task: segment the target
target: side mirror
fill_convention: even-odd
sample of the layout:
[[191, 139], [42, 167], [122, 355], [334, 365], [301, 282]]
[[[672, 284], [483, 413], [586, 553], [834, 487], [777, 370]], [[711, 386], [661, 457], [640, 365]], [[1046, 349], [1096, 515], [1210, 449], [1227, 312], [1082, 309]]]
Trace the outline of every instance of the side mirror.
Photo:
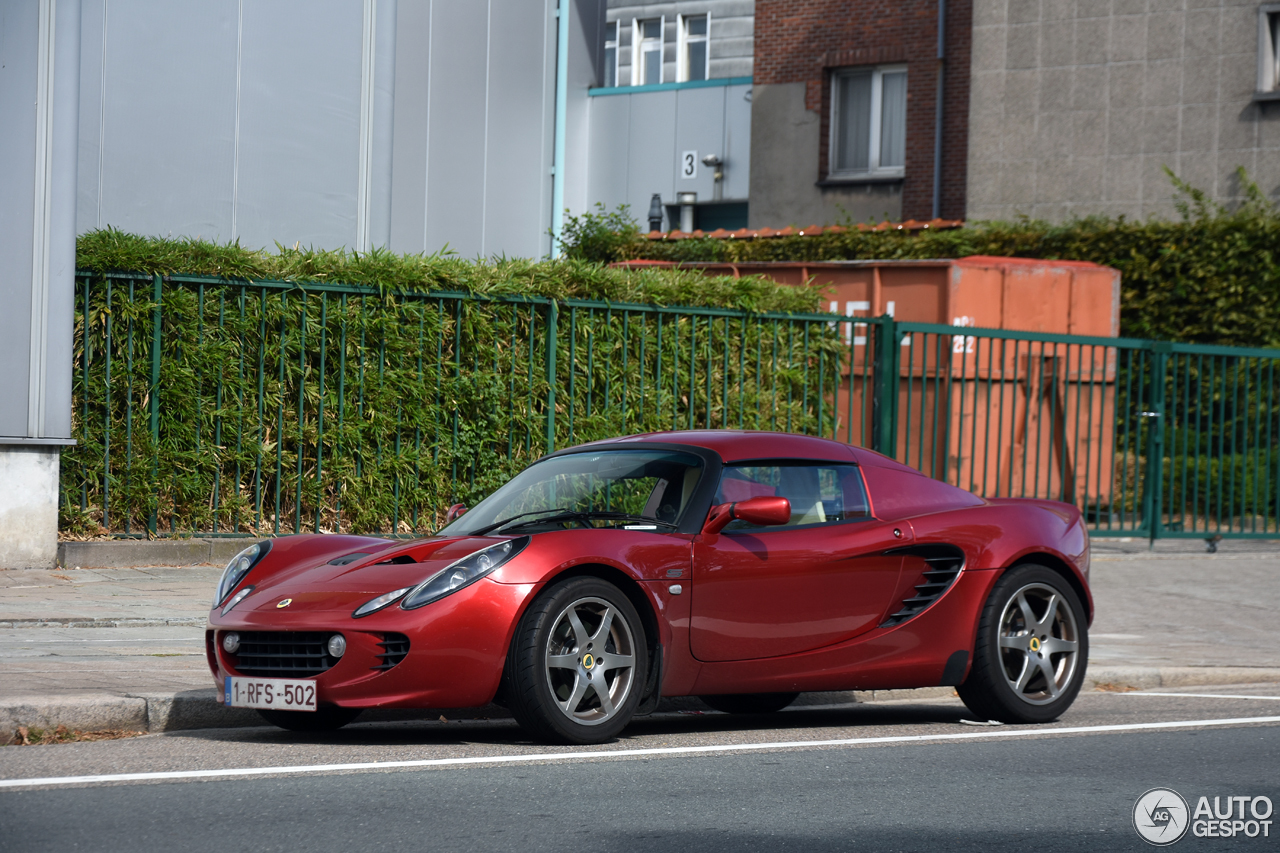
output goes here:
[[468, 508], [464, 505], [459, 503], [453, 505], [448, 508], [446, 516], [446, 524], [451, 523], [458, 518], [467, 512]]
[[720, 505], [713, 507], [703, 528], [703, 534], [717, 534], [733, 520], [740, 519], [757, 525], [766, 526], [782, 525], [787, 523], [791, 516], [791, 507], [788, 499], [781, 497], [755, 497], [744, 501]]

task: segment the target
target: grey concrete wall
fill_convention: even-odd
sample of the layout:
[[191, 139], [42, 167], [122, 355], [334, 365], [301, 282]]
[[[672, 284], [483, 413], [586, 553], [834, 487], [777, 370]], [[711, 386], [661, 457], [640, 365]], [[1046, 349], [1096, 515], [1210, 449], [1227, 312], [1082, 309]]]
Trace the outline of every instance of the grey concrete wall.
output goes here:
[[632, 20], [664, 17], [666, 23], [663, 48], [663, 82], [677, 81], [677, 15], [710, 14], [709, 49], [709, 78], [743, 77], [752, 75], [754, 35], [754, 0], [680, 0], [663, 3], [635, 3], [622, 0], [608, 0], [607, 21], [620, 21], [618, 85], [630, 85], [632, 58]]
[[751, 228], [836, 224], [848, 218], [856, 221], [901, 220], [901, 182], [819, 187], [820, 115], [805, 108], [805, 82], [782, 84], [756, 85], [753, 92], [752, 149], [755, 153], [750, 166], [753, 194], [748, 221]]
[[1235, 169], [1242, 165], [1267, 193], [1280, 196], [1280, 104], [1254, 102], [1258, 57], [1258, 3], [1238, 0], [974, 0], [969, 138], [968, 219], [1007, 218], [1022, 214], [1054, 220], [1095, 213], [1138, 217], [1174, 215], [1172, 185], [1163, 172], [1165, 166], [1215, 199], [1229, 203], [1240, 195]]
[[714, 170], [698, 163], [696, 178], [681, 178], [679, 159], [682, 151], [696, 151], [698, 158], [714, 153], [724, 161], [723, 200], [747, 201], [751, 184], [751, 86], [734, 85], [590, 96], [590, 134], [587, 167], [587, 199], [590, 204], [601, 203], [608, 209], [627, 203], [634, 217], [644, 225], [652, 193], [660, 193], [665, 203], [673, 203], [676, 192], [697, 192], [700, 203], [714, 199]]
[[0, 445], [0, 569], [53, 567], [56, 559], [58, 523], [58, 493], [60, 446]]

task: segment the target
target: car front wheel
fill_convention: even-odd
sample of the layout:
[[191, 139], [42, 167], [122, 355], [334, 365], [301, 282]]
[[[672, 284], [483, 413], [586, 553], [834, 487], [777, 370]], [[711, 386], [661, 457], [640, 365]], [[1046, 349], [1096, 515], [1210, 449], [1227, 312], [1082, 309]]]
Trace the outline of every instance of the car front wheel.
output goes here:
[[613, 738], [628, 724], [637, 707], [647, 671], [647, 643], [639, 615], [625, 594], [612, 584], [596, 578], [579, 577], [554, 586], [530, 606], [522, 618], [508, 655], [505, 697], [516, 720], [534, 736], [552, 742], [576, 744], [602, 743]]
[[968, 678], [956, 689], [967, 707], [979, 717], [1010, 723], [1041, 723], [1057, 719], [1072, 704], [1082, 686], [1089, 650], [1084, 610], [1077, 595], [1061, 574], [1040, 565], [1022, 564], [1008, 571], [995, 585], [980, 618], [973, 664]]

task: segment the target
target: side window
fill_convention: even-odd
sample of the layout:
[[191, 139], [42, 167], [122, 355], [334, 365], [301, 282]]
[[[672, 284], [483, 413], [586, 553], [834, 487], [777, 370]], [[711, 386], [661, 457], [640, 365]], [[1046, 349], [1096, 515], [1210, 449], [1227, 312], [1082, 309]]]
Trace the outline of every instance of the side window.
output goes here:
[[[787, 526], [805, 526], [859, 520], [869, 518], [869, 508], [861, 475], [856, 465], [813, 463], [764, 463], [724, 468], [715, 503], [737, 502], [760, 496], [779, 496], [787, 498], [791, 505], [791, 517]], [[754, 529], [758, 526], [736, 519], [726, 527], [727, 531]]]

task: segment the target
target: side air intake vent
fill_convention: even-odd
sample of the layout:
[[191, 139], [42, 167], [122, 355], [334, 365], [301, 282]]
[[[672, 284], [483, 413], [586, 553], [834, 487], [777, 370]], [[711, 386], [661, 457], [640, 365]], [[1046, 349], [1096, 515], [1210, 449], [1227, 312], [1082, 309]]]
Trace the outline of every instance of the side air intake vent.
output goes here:
[[887, 618], [879, 627], [891, 627], [909, 620], [925, 610], [948, 590], [958, 576], [964, 564], [964, 553], [954, 546], [942, 545], [911, 546], [891, 552], [923, 558], [925, 566], [918, 576], [918, 581], [915, 585], [913, 594], [903, 600], [899, 609]]
[[371, 669], [385, 671], [395, 666], [407, 656], [409, 649], [409, 639], [405, 635], [397, 633], [386, 633], [378, 644], [384, 650], [376, 656], [382, 661], [378, 664]]

